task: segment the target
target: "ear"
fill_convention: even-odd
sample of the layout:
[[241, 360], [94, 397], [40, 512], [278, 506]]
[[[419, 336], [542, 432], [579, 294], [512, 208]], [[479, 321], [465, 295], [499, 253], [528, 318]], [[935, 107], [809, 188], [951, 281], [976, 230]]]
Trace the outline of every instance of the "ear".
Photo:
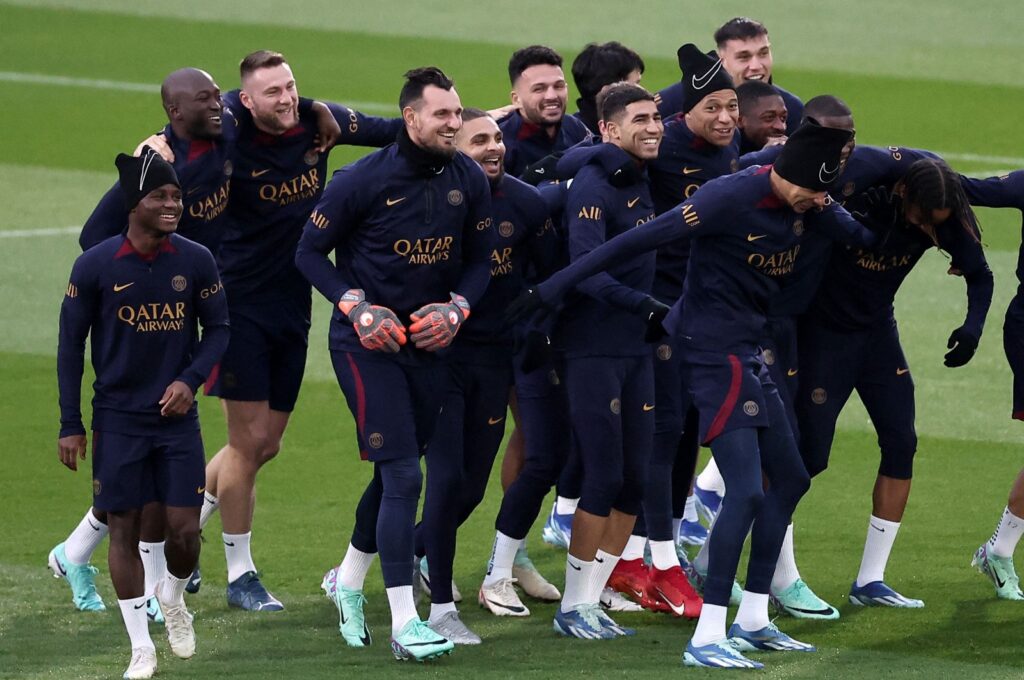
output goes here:
[[515, 89], [513, 89], [510, 94], [510, 98], [512, 105], [516, 107], [517, 109], [521, 107], [520, 99]]
[[416, 111], [410, 106], [406, 106], [402, 111], [402, 117], [406, 125], [410, 127], [413, 127], [416, 121]]
[[245, 107], [251, 111], [253, 108], [253, 102], [251, 98], [247, 92], [243, 89], [239, 91], [239, 96], [240, 100]]

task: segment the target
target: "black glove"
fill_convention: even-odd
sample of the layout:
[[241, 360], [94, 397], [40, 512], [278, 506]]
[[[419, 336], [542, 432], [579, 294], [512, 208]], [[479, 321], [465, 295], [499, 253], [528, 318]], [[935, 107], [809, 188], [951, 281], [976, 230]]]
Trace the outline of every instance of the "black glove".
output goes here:
[[516, 336], [513, 353], [520, 358], [520, 369], [525, 373], [530, 373], [548, 364], [551, 359], [551, 346], [549, 337], [541, 331], [534, 329], [529, 331], [523, 336]]
[[963, 327], [959, 327], [952, 332], [947, 343], [947, 347], [950, 351], [945, 354], [944, 359], [944, 365], [947, 367], [958, 367], [963, 366], [969, 362], [975, 353], [979, 343], [979, 339]]
[[655, 342], [668, 335], [667, 331], [663, 327], [662, 322], [672, 308], [651, 297], [647, 297], [641, 304], [638, 311], [644, 317], [646, 325], [645, 342]]
[[531, 317], [536, 313], [542, 311], [550, 312], [553, 308], [545, 301], [541, 297], [537, 287], [534, 286], [526, 289], [507, 306], [505, 314], [505, 321], [510, 325]]
[[544, 157], [532, 164], [528, 165], [519, 178], [523, 181], [534, 186], [538, 186], [542, 182], [548, 180], [554, 180], [559, 179], [556, 170], [557, 164], [563, 153], [557, 152]]
[[875, 186], [862, 193], [864, 208], [863, 212], [858, 214], [858, 218], [865, 217], [870, 222], [884, 230], [891, 228], [902, 221], [902, 199], [884, 186]]

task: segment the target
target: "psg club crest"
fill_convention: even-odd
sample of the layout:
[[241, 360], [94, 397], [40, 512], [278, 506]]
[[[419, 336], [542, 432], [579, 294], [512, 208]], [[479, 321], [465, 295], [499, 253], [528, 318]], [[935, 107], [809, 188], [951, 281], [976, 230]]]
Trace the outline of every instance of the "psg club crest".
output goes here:
[[508, 221], [502, 221], [499, 225], [498, 229], [499, 233], [503, 237], [511, 237], [514, 232], [514, 226], [512, 222]]
[[312, 150], [307, 151], [303, 158], [305, 163], [310, 166], [314, 166], [318, 163], [320, 156], [319, 152], [315, 149], [310, 149]]
[[462, 204], [463, 200], [463, 195], [461, 191], [457, 189], [453, 189], [448, 193], [447, 198], [450, 205], [454, 206], [458, 206]]
[[187, 281], [185, 277], [181, 275], [177, 275], [172, 278], [171, 283], [172, 288], [177, 292], [181, 292], [185, 290], [187, 286]]
[[226, 177], [231, 177], [233, 173], [233, 163], [229, 160], [225, 160], [223, 167], [223, 172]]

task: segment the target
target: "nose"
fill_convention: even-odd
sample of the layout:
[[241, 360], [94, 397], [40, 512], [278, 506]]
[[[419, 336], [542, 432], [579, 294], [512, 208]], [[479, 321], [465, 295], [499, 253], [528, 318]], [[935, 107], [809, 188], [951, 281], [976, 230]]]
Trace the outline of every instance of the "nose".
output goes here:
[[786, 129], [786, 123], [780, 118], [776, 118], [771, 125], [772, 131], [780, 135], [785, 133]]
[[452, 113], [448, 119], [447, 124], [451, 129], [456, 130], [462, 129], [463, 121], [461, 115], [456, 114]]

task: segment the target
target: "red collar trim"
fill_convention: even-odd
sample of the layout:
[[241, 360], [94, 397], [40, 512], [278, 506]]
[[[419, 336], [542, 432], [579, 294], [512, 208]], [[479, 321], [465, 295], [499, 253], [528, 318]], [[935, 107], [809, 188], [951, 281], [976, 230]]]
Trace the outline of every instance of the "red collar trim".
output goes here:
[[213, 142], [206, 140], [191, 140], [189, 146], [187, 158], [187, 162], [191, 162], [212, 150], [214, 146]]
[[114, 259], [119, 259], [129, 255], [134, 254], [144, 261], [149, 262], [153, 261], [159, 253], [177, 253], [176, 249], [171, 242], [169, 238], [164, 239], [156, 251], [146, 254], [140, 252], [136, 249], [128, 238], [125, 235], [122, 244], [115, 254]]

